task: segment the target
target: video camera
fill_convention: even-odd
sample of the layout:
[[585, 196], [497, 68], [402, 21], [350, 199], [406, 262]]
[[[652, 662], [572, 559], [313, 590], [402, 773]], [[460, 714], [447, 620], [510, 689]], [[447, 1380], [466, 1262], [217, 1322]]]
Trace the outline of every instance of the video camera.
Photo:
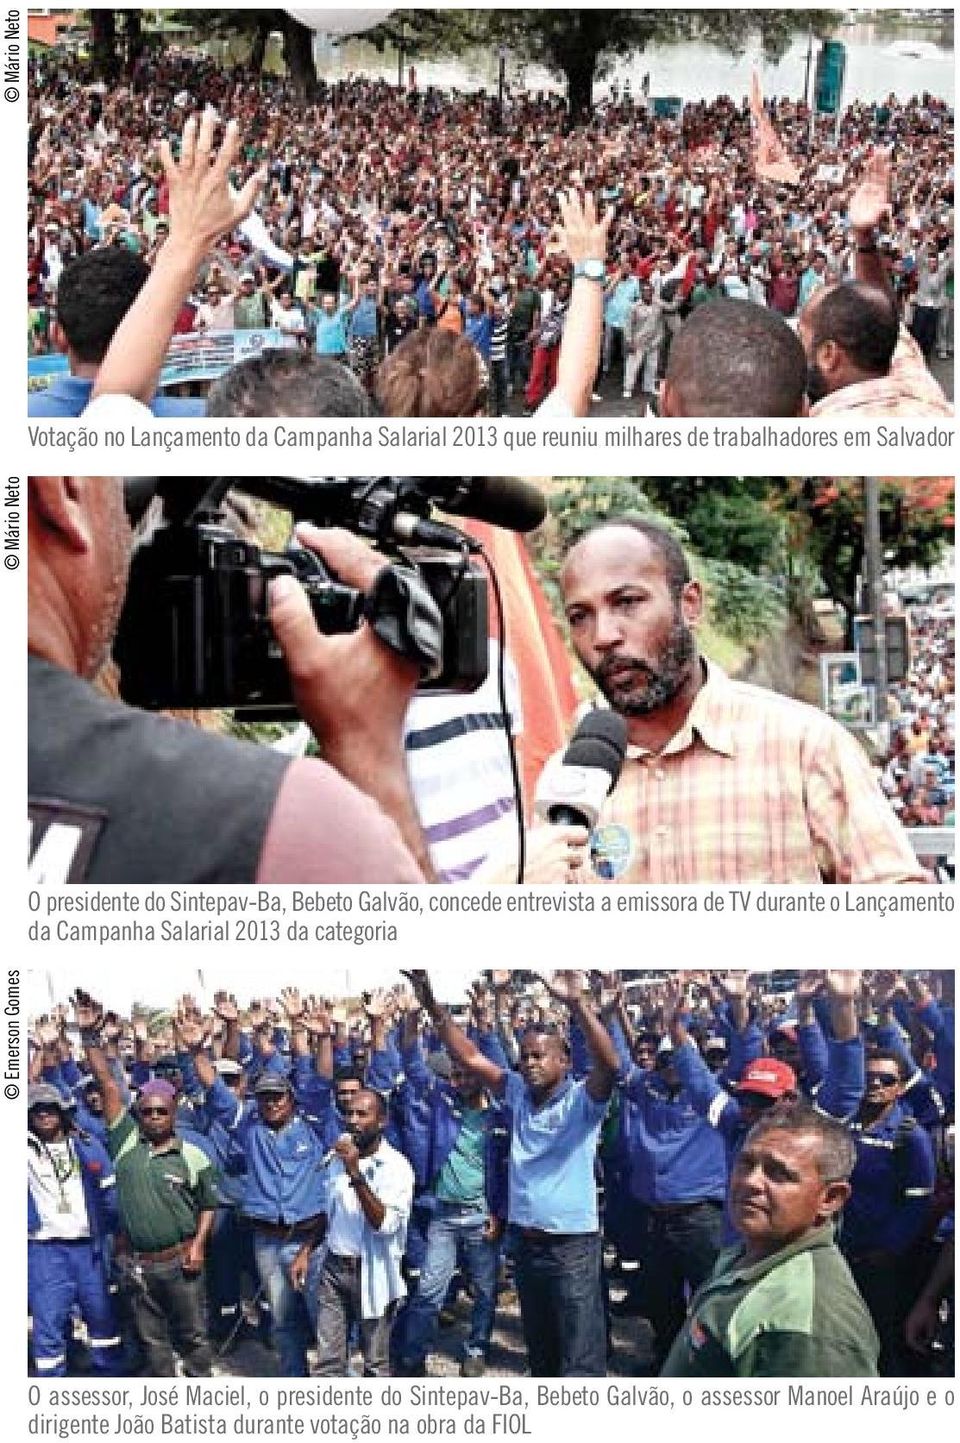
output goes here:
[[[488, 662], [488, 595], [486, 574], [470, 557], [483, 549], [474, 539], [448, 524], [429, 519], [434, 506], [524, 531], [542, 521], [545, 509], [541, 493], [528, 484], [500, 479], [341, 478], [321, 479], [220, 477], [213, 478], [129, 478], [124, 485], [128, 514], [138, 522], [153, 503], [159, 503], [159, 521], [134, 551], [125, 604], [114, 647], [123, 699], [145, 709], [227, 708], [273, 720], [294, 714], [289, 677], [269, 621], [268, 584], [279, 575], [294, 575], [306, 589], [319, 630], [327, 634], [350, 632], [366, 621], [385, 643], [420, 667], [422, 691], [471, 692], [486, 679]], [[292, 541], [281, 551], [267, 550], [232, 523], [225, 502], [234, 487], [292, 513], [293, 521], [343, 527], [368, 539], [391, 560], [370, 593], [363, 594], [333, 577], [318, 556]]]

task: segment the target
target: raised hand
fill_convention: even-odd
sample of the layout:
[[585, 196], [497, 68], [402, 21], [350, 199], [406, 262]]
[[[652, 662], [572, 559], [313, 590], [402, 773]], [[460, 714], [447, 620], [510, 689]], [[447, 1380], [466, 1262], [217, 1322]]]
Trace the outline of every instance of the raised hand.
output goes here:
[[201, 1019], [184, 1010], [178, 1013], [173, 1023], [175, 1040], [180, 1044], [178, 1050], [196, 1051], [203, 1047], [206, 1041], [205, 1030]]
[[890, 211], [891, 166], [889, 152], [876, 149], [863, 170], [860, 181], [850, 198], [848, 205], [848, 220], [852, 231], [867, 232], [874, 230]]
[[363, 1010], [366, 1016], [371, 1022], [376, 1019], [383, 1018], [388, 1008], [389, 998], [387, 992], [383, 989], [377, 989], [364, 993], [362, 999]]
[[234, 996], [223, 991], [215, 992], [213, 1003], [213, 1012], [227, 1024], [237, 1021], [239, 1014], [237, 1000]]
[[859, 997], [861, 986], [861, 974], [859, 970], [851, 969], [828, 969], [825, 974], [826, 985], [831, 998], [847, 1001], [854, 1001]]
[[34, 1030], [34, 1036], [39, 1047], [55, 1047], [59, 1039], [59, 1030], [57, 1026], [48, 1015], [44, 1014], [36, 1019]]
[[82, 1031], [89, 1031], [96, 1030], [100, 1025], [103, 1019], [103, 1006], [88, 993], [78, 988], [75, 992], [72, 1000], [77, 1027]]
[[435, 1006], [435, 1000], [429, 976], [425, 969], [402, 969], [402, 973], [409, 981], [419, 1005], [429, 1011]]
[[302, 1018], [304, 1011], [304, 1004], [298, 989], [290, 985], [281, 989], [280, 999], [285, 1015], [292, 1025]]
[[586, 976], [582, 971], [572, 970], [560, 970], [550, 975], [538, 974], [551, 997], [568, 1008], [581, 1000], [587, 988]]
[[230, 170], [238, 155], [240, 146], [239, 125], [234, 119], [227, 124], [221, 149], [214, 155], [213, 142], [217, 116], [209, 106], [198, 121], [193, 115], [186, 122], [182, 135], [179, 159], [175, 160], [168, 140], [160, 141], [159, 155], [168, 188], [171, 240], [189, 240], [202, 250], [208, 249], [223, 235], [235, 229], [252, 211], [263, 177], [260, 172], [251, 177], [237, 195], [233, 193], [229, 181]]
[[614, 214], [613, 207], [608, 207], [602, 218], [598, 220], [593, 196], [588, 193], [581, 195], [575, 188], [567, 192], [559, 192], [557, 198], [561, 216], [561, 223], [556, 229], [557, 242], [574, 265], [590, 259], [605, 260], [609, 230]]

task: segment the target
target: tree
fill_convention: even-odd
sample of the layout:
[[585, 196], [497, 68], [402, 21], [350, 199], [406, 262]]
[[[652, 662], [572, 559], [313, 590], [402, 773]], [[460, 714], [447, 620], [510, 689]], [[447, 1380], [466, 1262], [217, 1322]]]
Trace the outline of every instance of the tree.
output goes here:
[[[845, 612], [845, 646], [853, 647], [853, 621], [858, 609], [857, 585], [864, 568], [864, 491], [861, 479], [811, 479], [790, 482], [783, 505], [793, 518], [794, 542], [810, 552], [828, 595]], [[884, 479], [880, 482], [880, 525], [885, 564], [891, 568], [930, 567], [940, 559], [954, 537], [954, 492], [951, 478]]]
[[92, 37], [92, 56], [94, 73], [98, 78], [109, 80], [116, 78], [119, 70], [119, 59], [116, 46], [116, 11], [112, 9], [90, 9], [90, 14]]
[[608, 73], [614, 62], [643, 52], [651, 43], [666, 44], [694, 40], [710, 42], [733, 54], [742, 53], [753, 34], [759, 36], [767, 59], [780, 60], [796, 33], [830, 34], [840, 19], [837, 12], [826, 10], [781, 10], [747, 11], [736, 9], [709, 11], [663, 9], [606, 9], [508, 10], [474, 13], [479, 32], [492, 44], [503, 43], [518, 56], [543, 65], [566, 79], [569, 125], [577, 125], [590, 116], [594, 83]]
[[736, 564], [752, 572], [782, 574], [786, 569], [786, 522], [774, 503], [776, 483], [766, 478], [729, 477], [718, 482], [715, 478], [671, 478], [661, 480], [646, 478], [639, 482], [646, 494], [669, 515], [682, 523], [688, 533], [691, 545], [701, 555]]
[[420, 57], [444, 53], [459, 54], [483, 41], [476, 22], [475, 12], [399, 9], [390, 12], [386, 20], [353, 36], [373, 45], [381, 53], [389, 46], [396, 51], [398, 58], [398, 85], [403, 87], [405, 62]]
[[173, 17], [188, 25], [202, 35], [223, 38], [245, 37], [251, 45], [247, 63], [255, 70], [262, 70], [269, 36], [273, 33], [281, 34], [283, 55], [289, 78], [301, 98], [310, 99], [316, 91], [317, 79], [313, 51], [313, 30], [295, 19], [284, 9], [251, 7], [244, 9], [219, 10], [215, 9], [185, 9], [172, 12]]

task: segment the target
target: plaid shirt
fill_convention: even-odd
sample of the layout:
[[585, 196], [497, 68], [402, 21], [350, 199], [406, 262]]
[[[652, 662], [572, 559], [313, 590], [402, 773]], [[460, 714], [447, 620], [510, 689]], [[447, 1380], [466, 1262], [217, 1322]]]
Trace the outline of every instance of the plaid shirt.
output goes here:
[[902, 326], [888, 376], [872, 379], [844, 387], [831, 393], [810, 408], [811, 417], [857, 413], [871, 417], [953, 416], [953, 406], [946, 400], [938, 383], [928, 370], [916, 341]]
[[681, 729], [658, 755], [630, 746], [617, 788], [607, 800], [591, 843], [593, 870], [590, 881], [667, 884], [756, 882], [814, 884], [821, 882], [888, 883], [923, 881], [925, 876], [856, 739], [824, 712], [781, 695], [729, 679], [717, 666], [706, 662], [707, 676]]

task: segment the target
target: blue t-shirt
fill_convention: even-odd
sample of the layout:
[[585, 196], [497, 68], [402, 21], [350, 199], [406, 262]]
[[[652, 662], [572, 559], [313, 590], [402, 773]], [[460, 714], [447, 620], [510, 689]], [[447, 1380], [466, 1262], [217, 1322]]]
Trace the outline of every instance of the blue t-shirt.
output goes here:
[[485, 312], [479, 315], [467, 316], [465, 323], [465, 334], [478, 350], [485, 361], [489, 360], [491, 347], [493, 328], [492, 317]]
[[331, 316], [321, 309], [316, 316], [316, 352], [320, 355], [344, 355], [347, 350], [347, 318], [345, 310], [341, 308]]
[[[94, 383], [92, 379], [59, 374], [47, 389], [28, 393], [28, 416], [35, 418], [60, 418], [79, 417], [89, 404]], [[206, 414], [206, 401], [202, 398], [169, 397], [158, 391], [149, 403], [149, 408], [157, 418], [172, 417], [199, 417]]]
[[599, 1134], [609, 1103], [593, 1101], [587, 1092], [585, 1081], [566, 1080], [543, 1106], [538, 1108], [520, 1075], [511, 1071], [506, 1075], [505, 1100], [512, 1114], [512, 1133], [509, 1165], [509, 1221], [517, 1226], [538, 1228], [551, 1233], [587, 1234], [596, 1232], [599, 1226], [594, 1168]]

